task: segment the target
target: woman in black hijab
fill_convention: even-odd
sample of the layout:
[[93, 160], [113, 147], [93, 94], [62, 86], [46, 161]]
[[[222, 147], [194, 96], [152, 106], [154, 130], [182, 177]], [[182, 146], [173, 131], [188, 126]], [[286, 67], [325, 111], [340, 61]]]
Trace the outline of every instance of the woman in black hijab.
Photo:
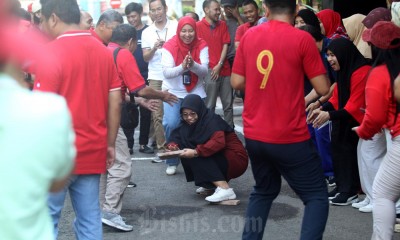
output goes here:
[[361, 110], [365, 108], [365, 89], [367, 76], [371, 68], [367, 61], [352, 42], [344, 38], [333, 39], [327, 48], [327, 56], [329, 64], [337, 74], [336, 84], [332, 97], [319, 109], [314, 110], [308, 118], [308, 122], [312, 122], [315, 127], [319, 127], [329, 120], [332, 120], [331, 144], [333, 165], [336, 182], [337, 187], [329, 193], [332, 205], [349, 205], [357, 200], [357, 193], [360, 188], [357, 160], [357, 146], [359, 138], [352, 128], [361, 124], [364, 114]]
[[167, 149], [172, 150], [183, 149], [184, 152], [180, 155], [187, 181], [194, 181], [196, 185], [201, 187], [195, 191], [200, 194], [204, 193], [216, 188], [214, 194], [206, 198], [207, 201], [216, 202], [237, 198], [235, 194], [228, 184], [229, 179], [238, 177], [243, 174], [247, 168], [248, 162], [248, 156], [242, 144], [231, 127], [218, 115], [207, 109], [202, 99], [198, 95], [190, 94], [184, 98], [180, 109], [182, 120], [180, 126], [171, 133], [170, 141], [167, 145]]
[[295, 27], [298, 28], [307, 24], [308, 25], [315, 27], [320, 33], [321, 31], [320, 23], [318, 19], [318, 18], [315, 13], [311, 10], [309, 9], [301, 9], [297, 14], [295, 18]]

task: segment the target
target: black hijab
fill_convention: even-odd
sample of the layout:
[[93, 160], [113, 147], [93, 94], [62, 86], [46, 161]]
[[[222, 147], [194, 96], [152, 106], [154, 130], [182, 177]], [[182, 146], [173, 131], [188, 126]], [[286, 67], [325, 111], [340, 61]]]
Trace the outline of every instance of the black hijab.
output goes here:
[[343, 38], [338, 38], [331, 41], [327, 48], [329, 50], [335, 55], [339, 64], [340, 68], [337, 72], [337, 76], [338, 100], [339, 109], [344, 108], [350, 96], [351, 82], [350, 82], [352, 74], [359, 68], [363, 66], [368, 64], [367, 59], [362, 55], [354, 44], [350, 40]]
[[305, 23], [314, 27], [321, 33], [321, 29], [320, 24], [318, 18], [314, 12], [312, 10], [308, 9], [303, 9], [298, 12], [297, 16], [301, 17]]
[[188, 124], [182, 119], [179, 127], [172, 131], [170, 138], [170, 141], [178, 144], [182, 148], [195, 148], [199, 144], [203, 144], [208, 141], [215, 132], [218, 131], [232, 132], [233, 130], [220, 116], [214, 113], [208, 109], [202, 99], [198, 95], [194, 94], [189, 94], [183, 99], [180, 110], [181, 114], [183, 109], [189, 109], [195, 112], [198, 116], [198, 121], [190, 125]]

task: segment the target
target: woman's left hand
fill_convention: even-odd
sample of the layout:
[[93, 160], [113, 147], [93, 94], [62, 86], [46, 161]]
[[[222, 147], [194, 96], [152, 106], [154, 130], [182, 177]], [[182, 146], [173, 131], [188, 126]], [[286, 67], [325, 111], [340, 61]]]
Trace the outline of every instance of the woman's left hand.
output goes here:
[[180, 157], [185, 158], [193, 158], [197, 156], [197, 151], [195, 149], [185, 148], [184, 150], [183, 148], [183, 153], [180, 154]]
[[326, 122], [330, 119], [329, 113], [325, 111], [320, 111], [318, 115], [313, 122], [313, 127], [316, 128], [320, 127]]

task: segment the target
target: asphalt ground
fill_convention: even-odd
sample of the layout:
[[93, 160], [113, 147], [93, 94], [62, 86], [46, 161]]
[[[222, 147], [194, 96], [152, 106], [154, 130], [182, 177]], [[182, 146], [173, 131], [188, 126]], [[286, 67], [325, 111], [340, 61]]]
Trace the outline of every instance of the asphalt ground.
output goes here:
[[[235, 206], [210, 205], [203, 197], [195, 193], [196, 188], [193, 183], [187, 183], [181, 164], [177, 170], [177, 174], [173, 176], [166, 176], [165, 171], [166, 167], [165, 163], [151, 163], [156, 154], [143, 154], [138, 151], [137, 140], [138, 132], [135, 132], [136, 143], [132, 157], [133, 165], [133, 172], [132, 181], [138, 185], [134, 188], [127, 188], [123, 200], [123, 208], [121, 215], [126, 219], [126, 223], [134, 226], [133, 232], [122, 232], [103, 225], [104, 240], [123, 240], [127, 239], [146, 240], [158, 239], [167, 240], [199, 240], [210, 239], [225, 240], [240, 239], [244, 223], [244, 218], [250, 192], [254, 183], [250, 166], [242, 177], [231, 180], [230, 185], [234, 190], [241, 204]], [[268, 220], [263, 239], [284, 240], [299, 239], [303, 212], [304, 208], [302, 203], [286, 182], [282, 181], [281, 193], [274, 202]], [[350, 206], [330, 206], [330, 212], [323, 239], [342, 240], [349, 240], [370, 239], [372, 232], [372, 213], [362, 213]], [[75, 239], [72, 226], [74, 215], [69, 199], [67, 198], [60, 223], [59, 240], [66, 240]], [[240, 105], [237, 100], [236, 105], [235, 124], [239, 136], [243, 141], [241, 115], [237, 113]], [[400, 239], [400, 234], [395, 232], [394, 239]]]

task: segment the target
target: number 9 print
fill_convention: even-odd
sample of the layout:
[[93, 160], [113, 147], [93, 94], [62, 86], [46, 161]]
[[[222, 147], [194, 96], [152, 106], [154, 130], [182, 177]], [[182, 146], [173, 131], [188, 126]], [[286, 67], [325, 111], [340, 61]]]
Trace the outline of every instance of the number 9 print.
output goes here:
[[[264, 50], [260, 52], [257, 58], [257, 68], [260, 73], [264, 75], [263, 80], [260, 86], [260, 89], [265, 89], [268, 79], [269, 75], [274, 63], [273, 54], [268, 50]], [[265, 56], [267, 56], [268, 60], [268, 66], [265, 68], [263, 68], [262, 63], [262, 61]]]

